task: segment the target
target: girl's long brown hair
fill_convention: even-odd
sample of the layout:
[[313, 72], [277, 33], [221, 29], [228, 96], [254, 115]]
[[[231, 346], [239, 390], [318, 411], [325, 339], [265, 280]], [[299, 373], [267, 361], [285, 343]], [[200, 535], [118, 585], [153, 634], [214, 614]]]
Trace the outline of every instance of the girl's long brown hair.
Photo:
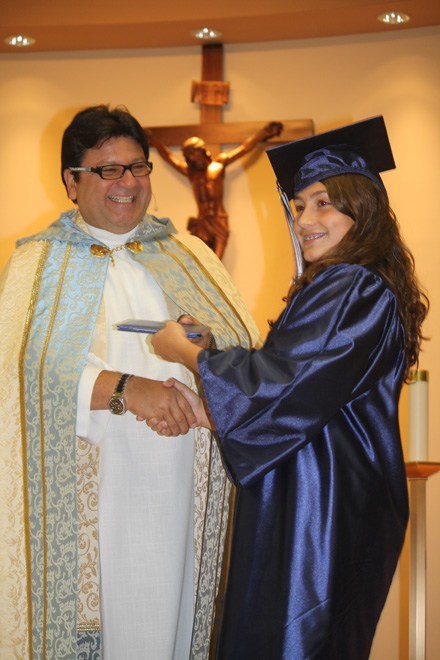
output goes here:
[[422, 333], [422, 325], [429, 308], [428, 298], [419, 285], [415, 272], [414, 258], [401, 237], [397, 219], [389, 204], [387, 196], [379, 186], [363, 175], [344, 175], [333, 177], [323, 181], [329, 196], [336, 209], [354, 219], [354, 224], [334, 250], [318, 262], [307, 264], [301, 279], [292, 286], [288, 295], [288, 300], [301, 288], [311, 282], [318, 272], [329, 266], [343, 262], [371, 267], [382, 277], [396, 297], [398, 310], [404, 330], [406, 362], [406, 378], [411, 367], [417, 364], [422, 340], [425, 339]]

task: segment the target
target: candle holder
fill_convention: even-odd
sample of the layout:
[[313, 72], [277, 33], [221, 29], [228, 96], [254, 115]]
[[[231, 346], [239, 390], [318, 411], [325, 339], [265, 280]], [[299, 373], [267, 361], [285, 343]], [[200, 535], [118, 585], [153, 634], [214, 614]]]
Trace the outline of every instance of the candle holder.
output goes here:
[[426, 656], [426, 484], [429, 477], [440, 471], [440, 462], [410, 461], [405, 464], [407, 478], [410, 484], [410, 604], [409, 657], [413, 660], [425, 660]]

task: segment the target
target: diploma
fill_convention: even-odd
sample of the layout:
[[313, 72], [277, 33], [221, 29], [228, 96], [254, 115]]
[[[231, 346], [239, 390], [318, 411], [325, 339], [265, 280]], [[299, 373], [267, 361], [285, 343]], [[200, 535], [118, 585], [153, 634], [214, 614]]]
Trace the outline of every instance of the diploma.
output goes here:
[[409, 389], [409, 427], [408, 460], [413, 461], [426, 462], [428, 459], [428, 431], [429, 409], [428, 386], [428, 371], [422, 370], [414, 370], [411, 375], [411, 381], [408, 385]]
[[[139, 319], [126, 319], [126, 320], [113, 324], [113, 329], [121, 331], [144, 333], [153, 334], [164, 327], [165, 322], [159, 321], [154, 321]], [[193, 324], [181, 324], [181, 327], [185, 329], [188, 338], [201, 338], [203, 329], [206, 329], [205, 326]]]

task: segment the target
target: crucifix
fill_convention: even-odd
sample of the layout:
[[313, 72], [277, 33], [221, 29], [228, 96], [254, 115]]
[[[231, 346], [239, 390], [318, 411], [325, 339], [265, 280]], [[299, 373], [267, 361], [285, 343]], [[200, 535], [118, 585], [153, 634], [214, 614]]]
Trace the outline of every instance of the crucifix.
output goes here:
[[[189, 219], [187, 227], [190, 232], [200, 238], [222, 259], [229, 235], [228, 215], [223, 205], [223, 186], [226, 166], [248, 153], [261, 142], [282, 143], [311, 135], [314, 131], [313, 121], [309, 119], [262, 123], [254, 121], [248, 122], [222, 123], [223, 107], [229, 100], [229, 83], [223, 80], [223, 44], [211, 44], [202, 46], [202, 81], [192, 82], [191, 101], [200, 103], [200, 124], [144, 128], [150, 143], [167, 162], [190, 180], [198, 208], [198, 217]], [[180, 145], [182, 149], [183, 159], [179, 159], [168, 147]], [[222, 151], [223, 144], [239, 144], [229, 151]]]

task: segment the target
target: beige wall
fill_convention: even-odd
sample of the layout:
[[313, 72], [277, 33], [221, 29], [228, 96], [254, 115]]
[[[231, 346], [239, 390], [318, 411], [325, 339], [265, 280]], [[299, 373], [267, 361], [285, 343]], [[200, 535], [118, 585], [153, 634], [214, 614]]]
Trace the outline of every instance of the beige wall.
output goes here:
[[[439, 328], [440, 298], [439, 222], [440, 218], [439, 172], [440, 166], [440, 27], [386, 34], [303, 41], [225, 46], [225, 78], [231, 82], [231, 96], [223, 121], [270, 120], [313, 118], [318, 132], [380, 113], [385, 116], [398, 169], [383, 176], [394, 208], [399, 218], [403, 233], [416, 258], [420, 279], [427, 286], [433, 307], [424, 331], [432, 338], [424, 347], [420, 367], [430, 371], [430, 460], [440, 460], [440, 406], [440, 337], [435, 330]], [[126, 52], [0, 55], [0, 188], [1, 210], [0, 237], [0, 265], [4, 264], [17, 238], [47, 226], [68, 204], [59, 177], [59, 145], [63, 129], [77, 108], [101, 102], [123, 103], [146, 125], [198, 123], [199, 109], [190, 102], [190, 81], [200, 79], [200, 47]], [[255, 153], [228, 169], [225, 203], [230, 215], [231, 238], [224, 260], [262, 328], [266, 332], [266, 320], [277, 315], [292, 272], [292, 253], [270, 168], [264, 154]], [[376, 660], [399, 660], [407, 657], [406, 638], [408, 554], [406, 550], [378, 631], [372, 657]], [[428, 487], [428, 660], [436, 659], [440, 645], [440, 517], [435, 508], [440, 496], [440, 474], [431, 478]], [[171, 217], [180, 229], [185, 227], [187, 217], [196, 210], [187, 182], [152, 154], [156, 165], [152, 177], [155, 196], [150, 211]], [[406, 445], [407, 391], [402, 396], [402, 431]]]

